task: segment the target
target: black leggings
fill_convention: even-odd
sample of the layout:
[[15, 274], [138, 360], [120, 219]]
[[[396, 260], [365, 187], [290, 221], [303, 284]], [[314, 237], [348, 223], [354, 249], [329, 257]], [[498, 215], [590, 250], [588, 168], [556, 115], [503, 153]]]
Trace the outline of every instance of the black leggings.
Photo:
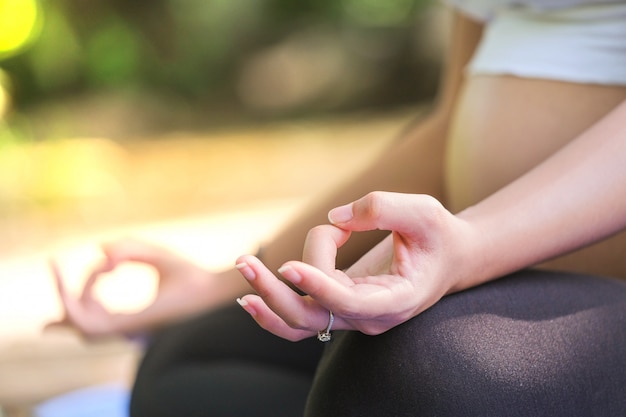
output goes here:
[[131, 399], [131, 417], [214, 417], [225, 416], [292, 417], [301, 415], [323, 347], [319, 341], [311, 339], [294, 343], [278, 338], [260, 328], [240, 306], [233, 302], [234, 306], [219, 310], [165, 330], [154, 338], [139, 369]]
[[[168, 330], [155, 339], [140, 367], [131, 402], [132, 417], [194, 416], [384, 416], [626, 416], [626, 282], [579, 275], [524, 271], [473, 289], [446, 297], [430, 309], [406, 323], [378, 336], [367, 336], [357, 332], [335, 332], [332, 341], [325, 345], [313, 339], [297, 343], [286, 342], [263, 332], [238, 306], [209, 314]], [[319, 361], [323, 345], [326, 350]]]

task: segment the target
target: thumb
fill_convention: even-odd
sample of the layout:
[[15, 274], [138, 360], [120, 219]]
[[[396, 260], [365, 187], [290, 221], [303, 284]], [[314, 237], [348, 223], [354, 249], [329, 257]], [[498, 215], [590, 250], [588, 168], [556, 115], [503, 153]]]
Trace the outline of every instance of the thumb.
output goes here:
[[332, 209], [328, 215], [329, 221], [334, 225], [345, 230], [356, 231], [365, 231], [378, 229], [401, 232], [416, 232], [422, 230], [430, 224], [438, 219], [444, 209], [440, 202], [433, 197], [427, 195], [409, 194], [376, 191], [368, 194], [360, 199], [346, 205]]

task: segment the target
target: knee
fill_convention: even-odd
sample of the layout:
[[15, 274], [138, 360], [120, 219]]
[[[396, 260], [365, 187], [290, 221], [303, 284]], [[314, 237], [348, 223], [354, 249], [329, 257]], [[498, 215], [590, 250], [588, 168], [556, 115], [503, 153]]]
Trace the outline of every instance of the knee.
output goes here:
[[[626, 321], [626, 302], [596, 302], [577, 306], [559, 305], [553, 296], [563, 295], [563, 291], [547, 295], [536, 287], [521, 292], [511, 284], [522, 282], [512, 280], [448, 297], [421, 315], [381, 335], [372, 337], [351, 331], [337, 336], [321, 361], [309, 399], [308, 416], [337, 414], [346, 416], [405, 415], [475, 415], [496, 416], [519, 415], [521, 409], [524, 415], [579, 415], [581, 411], [594, 415], [614, 415], [597, 410], [614, 410], [626, 406], [615, 388], [626, 384], [625, 361], [622, 352], [626, 342], [623, 330]], [[520, 302], [522, 293], [530, 295]], [[607, 386], [606, 380], [612, 380], [611, 388]]]
[[[442, 415], [442, 410], [448, 410], [450, 404], [458, 403], [460, 386], [475, 386], [470, 380], [476, 377], [466, 353], [468, 346], [462, 339], [467, 337], [467, 333], [458, 331], [460, 326], [435, 315], [425, 313], [418, 317], [381, 335], [369, 336], [356, 332], [348, 332], [337, 334], [320, 362], [307, 405], [307, 417], [328, 415], [361, 416], [393, 415], [400, 416], [431, 415]], [[455, 415], [453, 409], [446, 415]], [[483, 393], [475, 393], [481, 398]]]

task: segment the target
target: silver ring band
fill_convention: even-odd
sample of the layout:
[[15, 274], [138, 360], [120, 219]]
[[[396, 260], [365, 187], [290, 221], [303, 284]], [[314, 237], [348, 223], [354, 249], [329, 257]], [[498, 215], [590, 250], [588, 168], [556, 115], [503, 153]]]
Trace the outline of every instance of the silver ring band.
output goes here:
[[331, 331], [332, 326], [334, 321], [334, 317], [333, 313], [329, 309], [329, 321], [327, 327], [323, 330], [318, 331], [318, 335], [317, 336], [318, 340], [322, 342], [326, 342], [330, 341], [332, 336]]

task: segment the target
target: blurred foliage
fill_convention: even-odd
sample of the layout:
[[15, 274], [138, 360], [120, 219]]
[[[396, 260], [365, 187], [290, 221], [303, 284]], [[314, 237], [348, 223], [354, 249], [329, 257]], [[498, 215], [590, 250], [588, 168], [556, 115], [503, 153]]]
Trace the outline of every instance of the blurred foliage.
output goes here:
[[[415, 40], [424, 35], [416, 18], [431, 0], [46, 0], [0, 0], [0, 120], [10, 107], [18, 112], [44, 103], [82, 95], [113, 91], [122, 91], [184, 101], [200, 108], [207, 106], [229, 108], [235, 111], [277, 114], [406, 102], [426, 97], [434, 91], [433, 59], [421, 59]], [[15, 129], [0, 126], [0, 136], [9, 137]]]
[[[41, 209], [68, 213], [71, 221], [133, 213], [132, 207], [126, 207], [128, 196], [144, 189], [162, 190], [164, 181], [151, 180], [152, 171], [162, 174], [163, 163], [145, 168], [146, 174], [137, 178], [125, 154], [134, 142], [121, 143], [128, 138], [165, 138], [174, 130], [203, 130], [281, 118], [305, 117], [356, 109], [381, 109], [430, 99], [436, 90], [444, 23], [432, 10], [433, 0], [0, 0], [0, 229], [9, 227], [21, 235], [21, 223], [12, 221]], [[176, 177], [184, 189], [195, 174]], [[205, 153], [196, 166], [215, 165]], [[186, 173], [186, 161], [169, 169]], [[274, 134], [259, 135], [265, 147]], [[125, 188], [130, 176], [137, 185], [133, 188]], [[157, 205], [147, 198], [144, 210]], [[168, 203], [184, 204], [175, 198], [167, 198]], [[248, 171], [238, 169], [236, 173], [250, 175]], [[169, 153], [162, 161], [173, 159]]]

